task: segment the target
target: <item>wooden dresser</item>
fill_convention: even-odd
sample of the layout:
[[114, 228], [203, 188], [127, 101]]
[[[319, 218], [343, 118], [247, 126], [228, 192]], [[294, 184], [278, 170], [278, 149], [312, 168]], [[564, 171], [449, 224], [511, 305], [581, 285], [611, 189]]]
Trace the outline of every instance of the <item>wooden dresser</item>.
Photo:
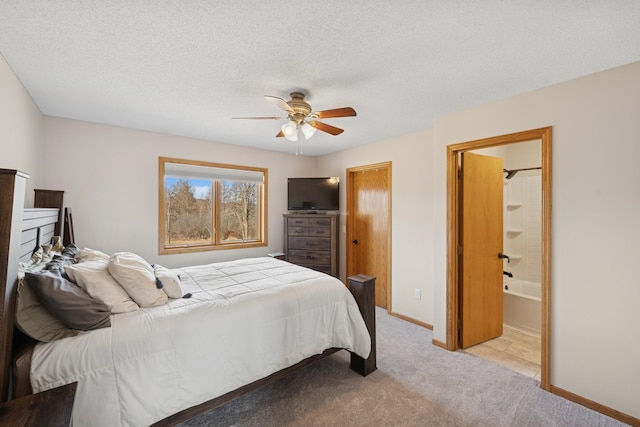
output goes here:
[[338, 256], [339, 214], [284, 214], [284, 247], [285, 259], [289, 262], [329, 274], [335, 277], [339, 276]]

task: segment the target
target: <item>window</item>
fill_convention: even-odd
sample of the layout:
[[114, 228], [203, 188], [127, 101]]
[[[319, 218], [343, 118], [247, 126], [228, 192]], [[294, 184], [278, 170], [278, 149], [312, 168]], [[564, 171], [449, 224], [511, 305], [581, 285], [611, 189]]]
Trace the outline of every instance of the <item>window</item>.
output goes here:
[[159, 254], [166, 254], [261, 246], [266, 246], [266, 219], [267, 169], [160, 157], [159, 162]]

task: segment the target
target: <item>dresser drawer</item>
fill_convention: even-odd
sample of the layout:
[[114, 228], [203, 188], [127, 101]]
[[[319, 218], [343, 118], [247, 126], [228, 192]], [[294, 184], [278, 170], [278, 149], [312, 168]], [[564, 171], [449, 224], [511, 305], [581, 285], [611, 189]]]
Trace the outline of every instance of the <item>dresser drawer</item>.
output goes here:
[[315, 227], [311, 226], [306, 230], [308, 230], [308, 234], [307, 235], [311, 237], [330, 237], [331, 235], [331, 229], [328, 227]]
[[321, 217], [313, 217], [311, 218], [307, 218], [309, 222], [308, 223], [309, 226], [314, 227], [325, 227], [329, 229], [331, 225], [331, 218]]
[[308, 266], [313, 265], [317, 266], [322, 265], [331, 265], [331, 251], [321, 251], [299, 250], [289, 250], [288, 261], [299, 265], [303, 265]]
[[305, 226], [289, 226], [287, 232], [288, 232], [288, 236], [308, 236], [309, 234], [309, 227]]
[[326, 237], [289, 237], [289, 249], [297, 250], [322, 251], [331, 251], [331, 239]]
[[306, 217], [302, 218], [292, 217], [288, 217], [287, 220], [288, 227], [308, 227], [309, 225], [309, 218]]

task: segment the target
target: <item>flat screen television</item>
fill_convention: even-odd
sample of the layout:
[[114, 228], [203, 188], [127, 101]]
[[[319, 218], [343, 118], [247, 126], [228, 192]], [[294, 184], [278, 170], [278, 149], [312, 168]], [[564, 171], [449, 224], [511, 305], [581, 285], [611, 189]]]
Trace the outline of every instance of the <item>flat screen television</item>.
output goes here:
[[288, 211], [339, 211], [339, 177], [323, 177], [321, 178], [288, 178]]

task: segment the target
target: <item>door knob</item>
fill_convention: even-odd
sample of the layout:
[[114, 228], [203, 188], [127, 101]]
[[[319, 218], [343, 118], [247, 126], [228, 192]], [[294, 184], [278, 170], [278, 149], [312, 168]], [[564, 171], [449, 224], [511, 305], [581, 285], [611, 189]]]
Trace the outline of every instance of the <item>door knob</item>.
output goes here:
[[356, 239], [355, 238], [352, 242], [352, 243], [357, 244], [358, 244], [358, 240]]

